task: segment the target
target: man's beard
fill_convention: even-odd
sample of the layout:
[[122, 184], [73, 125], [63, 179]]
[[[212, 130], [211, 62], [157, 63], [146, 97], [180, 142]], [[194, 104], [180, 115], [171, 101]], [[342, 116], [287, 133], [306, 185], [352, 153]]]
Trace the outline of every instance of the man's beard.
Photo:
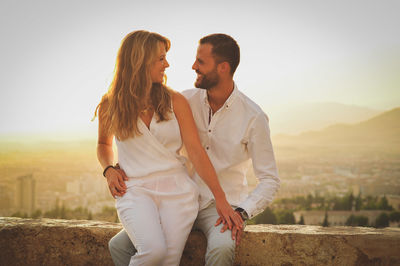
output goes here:
[[195, 84], [196, 89], [197, 88], [201, 88], [207, 90], [208, 90], [216, 86], [219, 82], [219, 76], [218, 76], [216, 68], [215, 69], [208, 73], [209, 74], [204, 74], [200, 72], [196, 71], [198, 73], [202, 75], [202, 77], [200, 81], [198, 83], [196, 80]]

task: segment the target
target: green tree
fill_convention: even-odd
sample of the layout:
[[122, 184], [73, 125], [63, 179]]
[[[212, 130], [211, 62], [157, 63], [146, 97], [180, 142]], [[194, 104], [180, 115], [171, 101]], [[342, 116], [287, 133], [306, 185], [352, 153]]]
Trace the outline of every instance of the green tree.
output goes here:
[[382, 210], [393, 210], [393, 207], [390, 205], [389, 204], [387, 199], [386, 196], [383, 196], [380, 200], [377, 205], [377, 209]]
[[301, 215], [300, 220], [298, 224], [303, 225], [305, 224], [303, 215]]
[[347, 220], [345, 224], [345, 225], [350, 226], [368, 226], [368, 217], [365, 216], [361, 216], [351, 215]]
[[351, 217], [350, 215], [346, 221], [345, 225], [348, 226], [357, 226], [356, 222], [355, 219], [356, 221], [355, 215], [352, 214]]
[[375, 223], [375, 227], [378, 228], [388, 227], [389, 225], [389, 215], [388, 215], [385, 213], [381, 213], [377, 218]]
[[310, 194], [308, 194], [305, 204], [305, 208], [306, 210], [310, 210], [313, 208], [311, 208], [313, 201], [313, 196]]
[[349, 193], [341, 198], [337, 197], [334, 198], [333, 210], [351, 210], [353, 205], [354, 197], [352, 192]]
[[319, 197], [318, 200], [319, 206], [317, 208], [318, 210], [322, 210], [326, 209], [325, 202], [325, 198], [323, 197]]
[[362, 209], [367, 210], [377, 210], [378, 208], [377, 197], [367, 196], [364, 200], [364, 202], [362, 208]]
[[289, 210], [281, 210], [276, 213], [277, 221], [278, 224], [295, 224], [295, 218], [293, 214], [293, 211]]
[[305, 206], [305, 198], [302, 196], [298, 196], [293, 199], [286, 199], [287, 203], [293, 203], [299, 206], [299, 209], [305, 210], [306, 209]]
[[389, 220], [393, 222], [399, 222], [400, 220], [400, 212], [398, 211], [393, 211], [395, 212], [391, 212], [389, 216]]
[[328, 227], [329, 225], [328, 218], [328, 214], [326, 210], [325, 215], [322, 225], [324, 227]]
[[256, 224], [277, 224], [277, 219], [273, 211], [268, 207], [264, 210], [264, 211], [255, 217], [254, 220]]
[[42, 211], [39, 209], [35, 210], [31, 215], [31, 217], [36, 219], [37, 218], [38, 218], [42, 216]]
[[347, 207], [346, 205], [346, 208], [348, 210], [352, 210], [354, 201], [354, 196], [352, 191], [350, 194], [345, 197]]
[[355, 200], [355, 210], [357, 211], [361, 210], [362, 206], [362, 199], [361, 192], [360, 192]]
[[345, 205], [343, 198], [335, 197], [334, 197], [333, 201], [333, 205], [332, 209], [335, 210], [346, 210], [346, 203]]

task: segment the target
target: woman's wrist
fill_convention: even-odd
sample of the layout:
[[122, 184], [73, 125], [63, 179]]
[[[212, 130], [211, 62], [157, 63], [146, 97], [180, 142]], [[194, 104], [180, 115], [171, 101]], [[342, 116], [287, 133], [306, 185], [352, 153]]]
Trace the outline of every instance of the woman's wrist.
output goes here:
[[108, 165], [105, 169], [104, 167], [103, 176], [107, 178], [106, 174], [109, 169], [111, 168], [116, 169], [116, 167], [112, 165]]
[[222, 190], [219, 192], [214, 193], [214, 197], [216, 201], [226, 201], [226, 197], [224, 192]]

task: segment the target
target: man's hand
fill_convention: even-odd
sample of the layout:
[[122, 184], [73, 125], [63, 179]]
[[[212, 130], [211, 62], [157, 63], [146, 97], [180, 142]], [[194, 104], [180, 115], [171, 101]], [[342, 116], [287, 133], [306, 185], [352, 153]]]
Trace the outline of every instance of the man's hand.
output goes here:
[[[242, 226], [240, 227], [234, 226], [231, 231], [232, 231], [232, 239], [235, 240], [237, 246], [240, 244], [242, 233], [244, 230], [244, 222], [242, 222]], [[222, 223], [224, 224], [220, 232], [222, 233], [226, 231], [228, 229], [228, 225], [225, 220], [220, 217], [219, 217], [215, 225], [216, 226], [217, 226]], [[240, 215], [236, 210], [235, 213], [237, 213], [240, 217]]]
[[119, 168], [119, 167], [118, 163], [115, 168], [109, 168], [106, 173], [106, 176], [110, 192], [114, 199], [117, 196], [121, 197], [122, 196], [126, 193], [126, 189], [127, 189], [125, 182], [126, 180], [127, 182], [128, 178], [123, 170]]

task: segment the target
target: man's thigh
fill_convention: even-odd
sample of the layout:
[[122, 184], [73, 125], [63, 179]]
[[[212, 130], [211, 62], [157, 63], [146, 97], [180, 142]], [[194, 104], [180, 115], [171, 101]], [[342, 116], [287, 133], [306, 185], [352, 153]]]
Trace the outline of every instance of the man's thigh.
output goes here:
[[223, 224], [216, 226], [214, 225], [219, 217], [214, 204], [207, 208], [200, 211], [194, 225], [194, 229], [198, 229], [202, 231], [205, 235], [207, 239], [206, 266], [212, 265], [229, 266], [233, 264], [234, 259], [235, 245], [235, 241], [232, 239], [231, 230], [227, 230], [221, 234], [221, 231]]
[[207, 209], [200, 210], [197, 217], [193, 227], [195, 229], [201, 230], [206, 236], [208, 245], [208, 250], [210, 245], [218, 245], [222, 244], [227, 245], [234, 245], [235, 243], [233, 239], [232, 240], [231, 230], [227, 230], [221, 234], [221, 230], [224, 224], [222, 224], [215, 226], [216, 222], [219, 217], [214, 204], [213, 204], [206, 208]]

